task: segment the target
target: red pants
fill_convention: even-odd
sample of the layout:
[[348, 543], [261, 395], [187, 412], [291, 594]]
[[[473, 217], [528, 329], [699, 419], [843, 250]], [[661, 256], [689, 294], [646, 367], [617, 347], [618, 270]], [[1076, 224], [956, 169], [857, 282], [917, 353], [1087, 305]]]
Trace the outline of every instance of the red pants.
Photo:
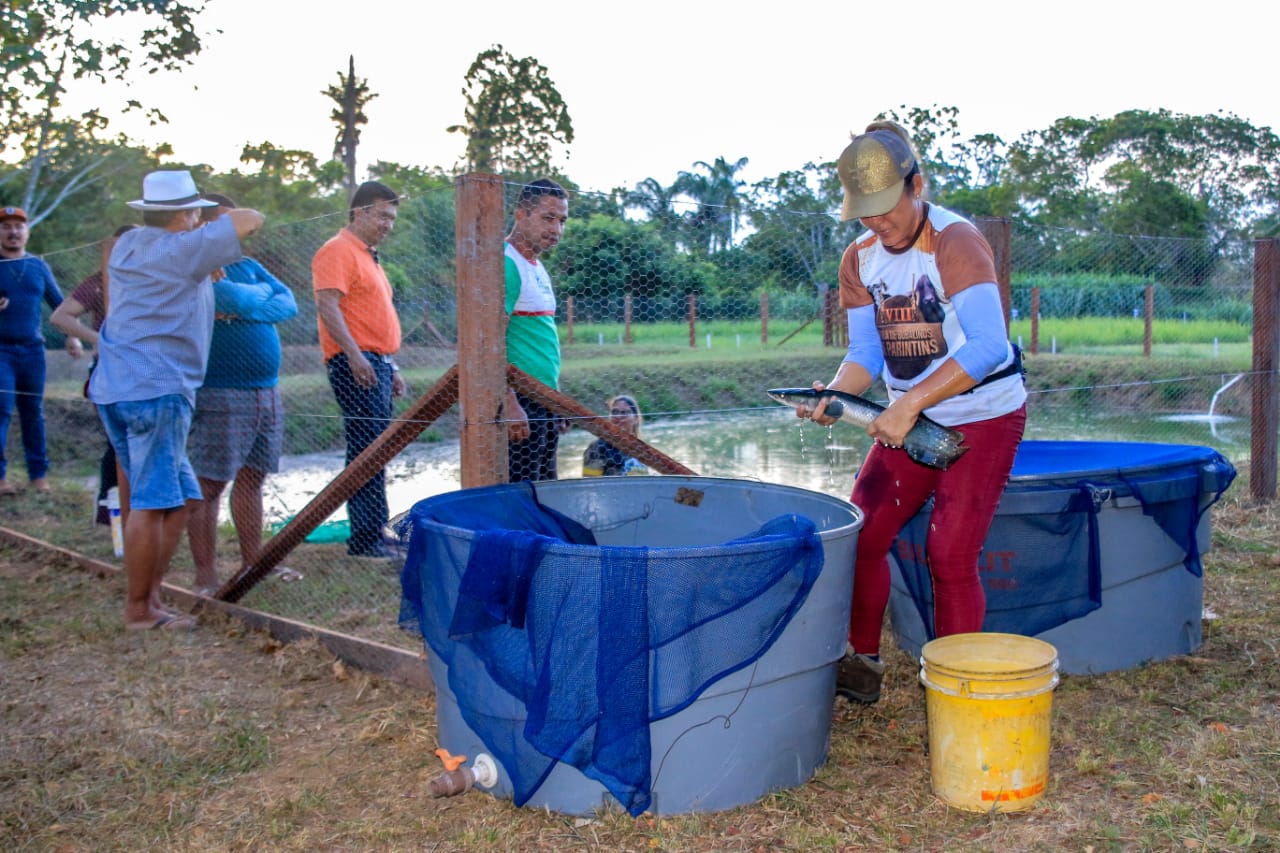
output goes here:
[[899, 532], [933, 494], [934, 506], [926, 547], [934, 597], [934, 623], [937, 636], [980, 631], [985, 615], [985, 597], [979, 576], [978, 559], [1005, 486], [1027, 421], [1025, 405], [1016, 411], [993, 419], [960, 425], [968, 451], [945, 472], [913, 462], [904, 451], [873, 444], [858, 474], [850, 500], [866, 513], [857, 543], [849, 641], [857, 653], [878, 655], [883, 620], [890, 593], [890, 571], [887, 555]]

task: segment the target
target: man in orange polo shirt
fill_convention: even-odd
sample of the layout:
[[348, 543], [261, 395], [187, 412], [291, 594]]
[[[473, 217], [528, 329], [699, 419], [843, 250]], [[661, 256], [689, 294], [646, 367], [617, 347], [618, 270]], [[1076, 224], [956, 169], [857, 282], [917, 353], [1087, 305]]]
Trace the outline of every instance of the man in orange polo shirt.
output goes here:
[[[391, 286], [379, 262], [376, 246], [389, 234], [397, 217], [399, 197], [392, 189], [376, 181], [363, 182], [351, 199], [348, 224], [318, 250], [311, 262], [320, 341], [330, 383], [343, 414], [346, 443], [346, 460], [349, 465], [390, 423], [393, 398], [402, 396], [408, 391], [394, 358], [400, 347], [401, 327], [393, 304]], [[352, 496], [347, 504], [351, 532], [347, 552], [356, 557], [393, 558], [394, 552], [383, 540], [383, 530], [389, 519], [384, 475], [381, 471]]]

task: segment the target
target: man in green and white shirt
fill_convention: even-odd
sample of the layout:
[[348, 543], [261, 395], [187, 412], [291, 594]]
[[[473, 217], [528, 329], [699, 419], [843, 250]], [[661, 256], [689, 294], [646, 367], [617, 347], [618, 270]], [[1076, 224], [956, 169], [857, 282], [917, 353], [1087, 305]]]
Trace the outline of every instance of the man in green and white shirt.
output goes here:
[[[539, 258], [560, 241], [568, 213], [567, 193], [557, 182], [542, 178], [523, 187], [515, 211], [515, 222], [505, 244], [505, 307], [509, 317], [506, 340], [508, 362], [552, 388], [558, 388], [560, 365], [560, 346], [555, 324], [556, 299], [549, 275]], [[557, 479], [556, 457], [560, 424], [551, 412], [509, 387], [504, 415], [509, 421], [508, 465], [510, 482]]]

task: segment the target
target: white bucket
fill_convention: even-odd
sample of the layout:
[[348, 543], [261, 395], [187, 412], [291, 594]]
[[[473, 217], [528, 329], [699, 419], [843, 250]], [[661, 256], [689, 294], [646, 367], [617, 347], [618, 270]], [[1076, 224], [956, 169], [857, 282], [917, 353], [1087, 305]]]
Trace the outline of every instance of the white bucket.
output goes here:
[[124, 545], [121, 514], [118, 487], [113, 487], [108, 490], [106, 501], [110, 523], [110, 529], [114, 554], [117, 558], [124, 557]]

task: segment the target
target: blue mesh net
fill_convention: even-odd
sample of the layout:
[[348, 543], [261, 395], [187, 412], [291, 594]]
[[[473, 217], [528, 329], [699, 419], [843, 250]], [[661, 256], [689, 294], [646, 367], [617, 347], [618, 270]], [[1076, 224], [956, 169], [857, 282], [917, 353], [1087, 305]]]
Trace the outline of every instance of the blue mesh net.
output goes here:
[[[1106, 501], [1116, 497], [1132, 497], [1182, 552], [1185, 569], [1198, 577], [1203, 573], [1197, 531], [1203, 514], [1222, 496], [1237, 474], [1231, 463], [1211, 448], [1182, 445], [1061, 441], [1030, 441], [1021, 446], [1004, 501], [984, 544], [979, 568], [988, 603], [983, 630], [1036, 635], [1100, 608], [1103, 594], [1098, 515]], [[925, 545], [932, 505], [929, 501], [902, 531], [893, 550], [908, 591], [931, 639], [936, 636], [932, 624], [933, 601]], [[1026, 507], [1026, 511], [1009, 511], [1010, 504]], [[1007, 555], [1018, 555], [1015, 567]]]
[[823, 546], [811, 520], [793, 515], [777, 516], [749, 535], [718, 545], [664, 548], [597, 546], [583, 526], [538, 503], [533, 486], [526, 483], [453, 493], [419, 502], [402, 522], [402, 537], [410, 541], [402, 578], [401, 625], [421, 631], [428, 646], [448, 666], [448, 682], [464, 720], [495, 754], [511, 780], [516, 805], [526, 803], [559, 761], [601, 783], [633, 816], [648, 809], [651, 799], [649, 723], [682, 711], [715, 681], [753, 663], [769, 649], [804, 601], [822, 568]]

